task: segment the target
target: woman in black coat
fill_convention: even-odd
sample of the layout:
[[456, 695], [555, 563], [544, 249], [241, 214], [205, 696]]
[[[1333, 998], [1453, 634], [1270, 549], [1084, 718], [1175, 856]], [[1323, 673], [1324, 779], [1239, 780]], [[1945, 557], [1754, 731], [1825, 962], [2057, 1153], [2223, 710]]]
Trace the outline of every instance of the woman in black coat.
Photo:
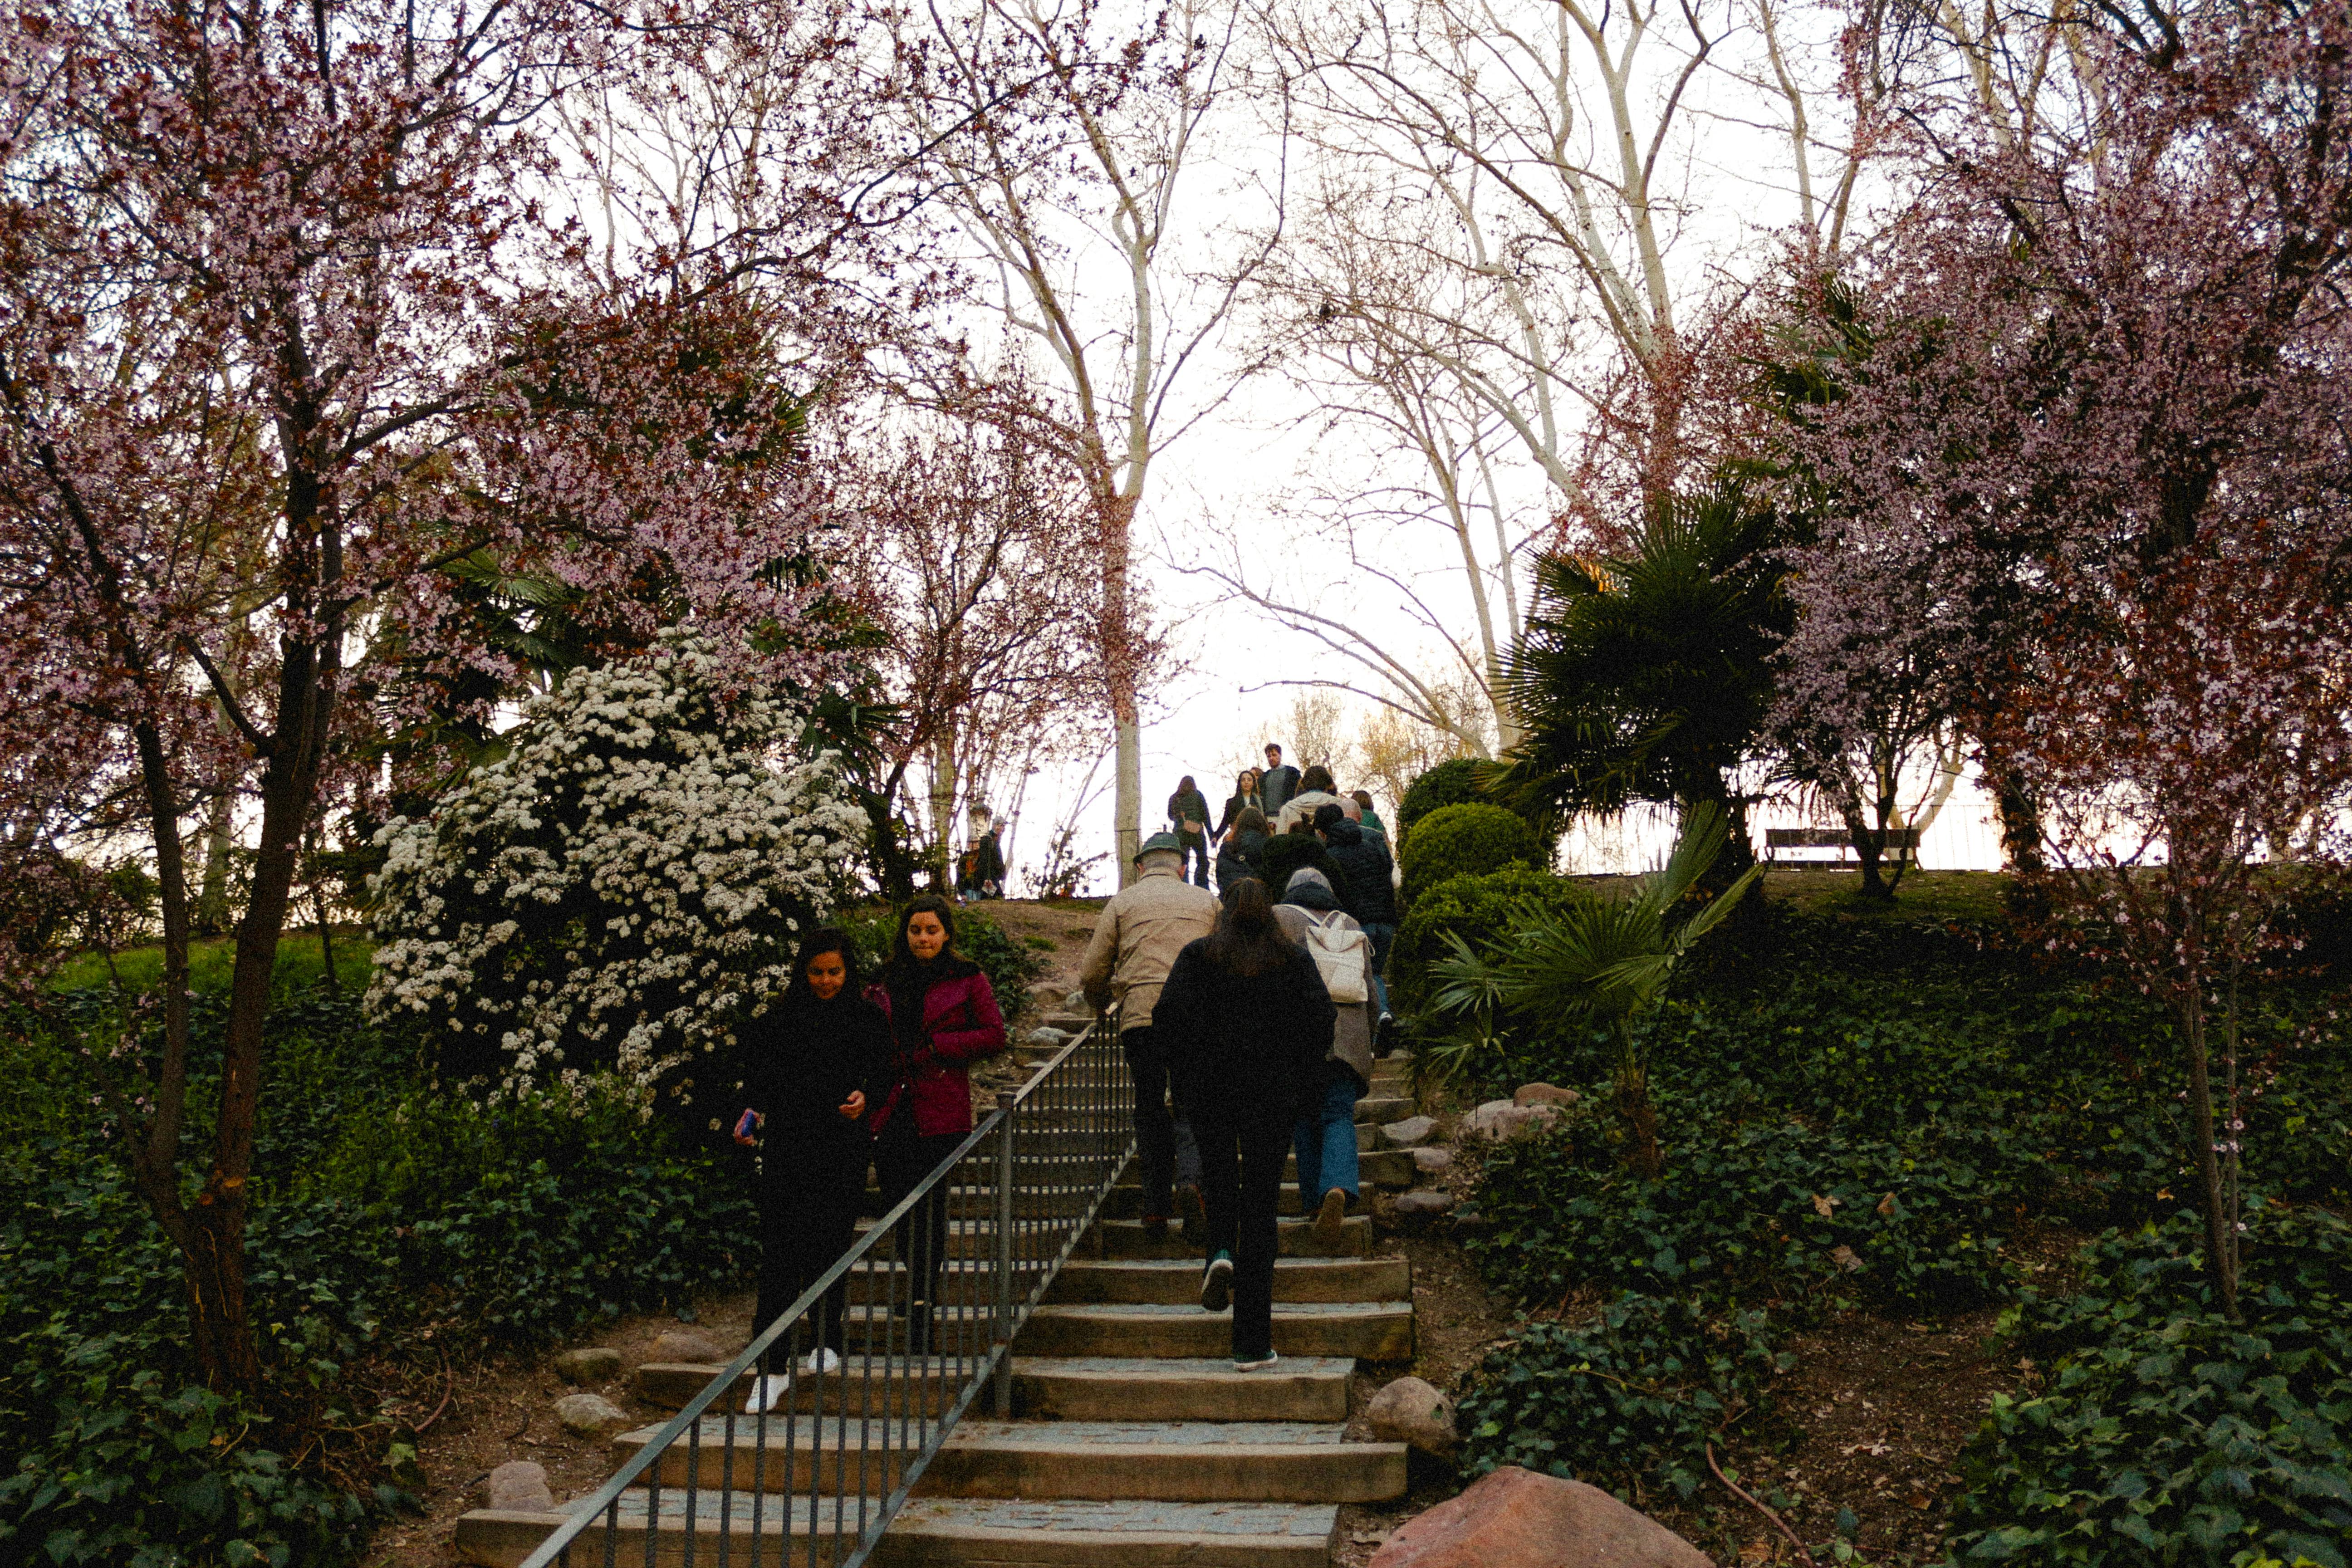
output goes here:
[[1255, 768], [1245, 768], [1237, 775], [1234, 793], [1227, 797], [1218, 821], [1209, 832], [1213, 842], [1222, 843], [1230, 828], [1234, 826], [1245, 810], [1255, 808], [1263, 812], [1263, 803], [1259, 789], [1259, 773]]
[[1277, 1242], [1276, 1205], [1293, 1121], [1322, 1082], [1322, 1062], [1337, 1022], [1335, 1009], [1312, 958], [1283, 933], [1262, 881], [1237, 883], [1213, 934], [1192, 942], [1181, 951], [1153, 1011], [1153, 1028], [1169, 1055], [1180, 1100], [1191, 1117], [1202, 1157], [1209, 1251], [1202, 1291], [1202, 1305], [1212, 1312], [1233, 1307], [1232, 1351], [1237, 1371], [1273, 1366], [1272, 1289]]
[[[859, 994], [855, 948], [844, 931], [825, 927], [811, 932], [800, 947], [784, 995], [737, 1031], [744, 1059], [744, 1110], [734, 1129], [738, 1143], [759, 1146], [762, 1249], [754, 1332], [762, 1331], [847, 1250], [852, 1241], [872, 1142], [864, 1123], [869, 1104], [887, 1084], [892, 1035], [884, 1015]], [[847, 1290], [845, 1276], [820, 1301], [806, 1365], [812, 1373], [833, 1371], [841, 1363]], [[790, 1379], [761, 1377], [745, 1408], [754, 1414], [773, 1407]]]
[[1267, 838], [1265, 817], [1254, 805], [1241, 810], [1231, 832], [1220, 846], [1215, 861], [1219, 895], [1229, 898], [1235, 884], [1248, 879], [1264, 879], [1260, 857]]

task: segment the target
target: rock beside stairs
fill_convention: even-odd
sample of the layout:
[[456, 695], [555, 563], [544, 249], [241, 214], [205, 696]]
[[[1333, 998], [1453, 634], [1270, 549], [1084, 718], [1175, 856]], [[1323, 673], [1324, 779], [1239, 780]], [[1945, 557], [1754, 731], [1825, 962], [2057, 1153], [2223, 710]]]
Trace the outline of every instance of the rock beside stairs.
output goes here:
[[549, 1511], [555, 1507], [545, 1468], [531, 1461], [509, 1461], [494, 1468], [475, 1490], [478, 1506], [488, 1510], [528, 1511]]
[[609, 1347], [585, 1347], [563, 1352], [553, 1357], [553, 1370], [564, 1382], [574, 1384], [588, 1384], [606, 1382], [618, 1374], [622, 1363], [618, 1351]]
[[554, 1409], [557, 1419], [566, 1432], [582, 1438], [594, 1438], [606, 1436], [628, 1426], [631, 1419], [624, 1410], [604, 1396], [592, 1394], [575, 1394], [557, 1401]]
[[1454, 1458], [1458, 1436], [1454, 1402], [1431, 1384], [1414, 1375], [1394, 1380], [1381, 1388], [1367, 1405], [1366, 1419], [1374, 1436], [1384, 1441], [1404, 1443], [1433, 1458], [1449, 1462]]
[[1458, 1496], [1425, 1511], [1401, 1526], [1372, 1559], [1371, 1568], [1711, 1568], [1711, 1559], [1676, 1534], [1599, 1489], [1510, 1466], [1490, 1473]]

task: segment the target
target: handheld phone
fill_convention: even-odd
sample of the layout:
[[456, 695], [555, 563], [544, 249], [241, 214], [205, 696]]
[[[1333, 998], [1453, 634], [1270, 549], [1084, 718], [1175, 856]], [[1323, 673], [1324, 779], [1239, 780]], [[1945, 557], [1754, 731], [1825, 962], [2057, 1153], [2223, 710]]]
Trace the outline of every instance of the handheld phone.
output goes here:
[[758, 1114], [755, 1110], [746, 1110], [734, 1129], [734, 1135], [739, 1138], [747, 1137], [754, 1131], [758, 1124]]

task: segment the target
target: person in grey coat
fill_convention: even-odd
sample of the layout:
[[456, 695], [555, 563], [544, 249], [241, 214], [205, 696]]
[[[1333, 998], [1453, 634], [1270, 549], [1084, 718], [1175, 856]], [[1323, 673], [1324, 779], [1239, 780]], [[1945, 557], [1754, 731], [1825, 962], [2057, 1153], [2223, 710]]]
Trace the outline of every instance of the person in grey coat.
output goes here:
[[1360, 1186], [1356, 1137], [1355, 1103], [1370, 1088], [1372, 1056], [1370, 943], [1357, 921], [1340, 909], [1328, 878], [1310, 867], [1294, 871], [1274, 913], [1285, 934], [1312, 953], [1323, 950], [1318, 964], [1354, 965], [1352, 974], [1323, 970], [1328, 987], [1334, 991], [1335, 1020], [1316, 1091], [1293, 1125], [1293, 1139], [1303, 1209], [1314, 1215], [1317, 1233], [1335, 1240]]

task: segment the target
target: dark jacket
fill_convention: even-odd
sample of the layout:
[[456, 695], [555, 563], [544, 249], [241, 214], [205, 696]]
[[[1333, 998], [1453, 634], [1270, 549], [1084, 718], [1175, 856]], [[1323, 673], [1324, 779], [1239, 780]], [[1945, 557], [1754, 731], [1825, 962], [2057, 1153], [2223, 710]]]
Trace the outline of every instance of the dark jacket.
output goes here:
[[1286, 763], [1280, 767], [1260, 773], [1259, 789], [1263, 809], [1270, 824], [1297, 789], [1301, 774], [1297, 769]]
[[1228, 829], [1237, 822], [1243, 811], [1255, 805], [1263, 811], [1262, 797], [1256, 793], [1246, 794], [1237, 791], [1228, 796], [1219, 818], [1211, 830], [1213, 837], [1222, 838]]
[[[1167, 810], [1171, 829], [1185, 839], [1200, 840], [1208, 829], [1209, 809], [1205, 795], [1196, 788], [1190, 792], [1179, 792], [1169, 796]], [[1202, 825], [1200, 832], [1188, 831], [1182, 825], [1187, 817]]]
[[1176, 960], [1154, 1013], [1154, 1037], [1167, 1052], [1181, 1103], [1202, 1112], [1250, 1122], [1289, 1122], [1323, 1085], [1322, 1064], [1332, 1040], [1336, 1013], [1311, 956], [1288, 943], [1283, 963], [1256, 976], [1245, 976], [1221, 970], [1209, 957], [1210, 938], [1190, 942]]
[[1311, 833], [1302, 831], [1268, 837], [1260, 857], [1261, 875], [1275, 898], [1279, 899], [1292, 874], [1299, 868], [1310, 867], [1321, 872], [1336, 890], [1343, 887], [1344, 879], [1339, 868], [1322, 841]]
[[1324, 836], [1330, 858], [1338, 864], [1343, 879], [1334, 884], [1344, 908], [1360, 923], [1395, 925], [1398, 921], [1390, 854], [1384, 845], [1363, 832], [1358, 824], [1343, 818], [1327, 827]]
[[1249, 830], [1236, 833], [1218, 848], [1215, 864], [1218, 889], [1221, 894], [1241, 880], [1262, 878], [1261, 857], [1267, 839], [1263, 832]]
[[869, 1112], [889, 1084], [890, 1029], [882, 1012], [863, 998], [845, 992], [829, 1001], [789, 994], [736, 1032], [743, 1067], [743, 1104], [762, 1115], [762, 1169], [765, 1178], [803, 1183], [831, 1174], [863, 1186], [865, 1161], [858, 1157], [868, 1136], [865, 1124], [840, 1116], [838, 1109], [856, 1090], [866, 1094]]
[[973, 1125], [968, 1074], [969, 1064], [1002, 1052], [1007, 1046], [1006, 1029], [988, 979], [975, 963], [946, 956], [934, 961], [922, 982], [920, 1026], [912, 1042], [898, 1034], [888, 978], [869, 986], [866, 994], [892, 1027], [887, 1088], [868, 1111], [873, 1129], [878, 1134], [896, 1116], [911, 1110], [919, 1136], [969, 1132]]

